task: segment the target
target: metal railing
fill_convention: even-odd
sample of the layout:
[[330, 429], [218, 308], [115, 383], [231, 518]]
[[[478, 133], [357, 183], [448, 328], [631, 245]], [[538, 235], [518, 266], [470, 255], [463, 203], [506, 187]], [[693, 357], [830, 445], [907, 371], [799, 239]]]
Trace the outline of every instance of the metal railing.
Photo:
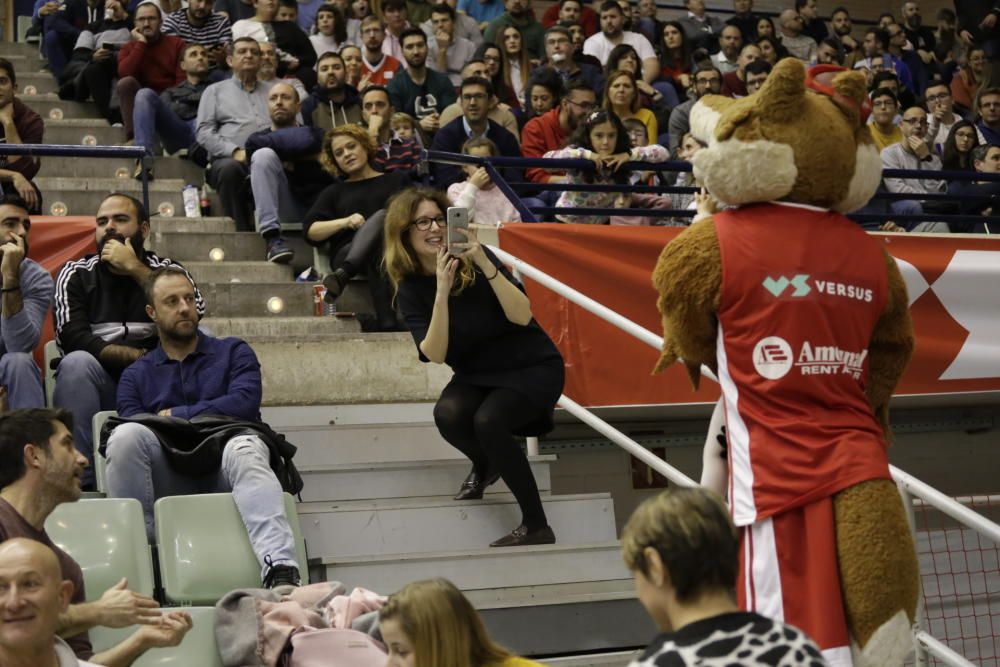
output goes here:
[[[916, 544], [917, 528], [913, 513], [914, 497], [942, 512], [956, 521], [995, 542], [1000, 544], [1000, 526], [918, 479], [894, 466], [890, 466], [890, 472], [900, 492], [907, 510], [912, 534]], [[659, 351], [663, 343], [663, 338], [500, 248], [490, 247], [500, 260], [512, 267], [516, 273], [525, 276]], [[557, 404], [674, 484], [693, 487], [697, 482], [655, 455], [640, 444], [563, 394]], [[929, 655], [953, 667], [972, 667], [972, 663], [922, 628], [922, 614], [918, 611], [913, 637], [916, 665], [926, 665]]]
[[152, 166], [153, 156], [142, 146], [91, 146], [52, 144], [0, 144], [0, 155], [43, 157], [46, 156], [63, 157], [116, 158], [129, 158], [141, 161], [143, 167], [141, 171], [142, 199], [145, 209], [149, 214], [149, 195], [148, 168]]
[[[555, 191], [675, 194], [693, 194], [700, 189], [694, 186], [662, 185], [657, 186], [598, 183], [568, 183], [550, 184], [507, 180], [500, 169], [543, 169], [561, 171], [594, 171], [595, 165], [591, 160], [567, 158], [479, 157], [425, 149], [423, 156], [425, 160], [439, 164], [480, 166], [485, 168], [493, 182], [516, 208], [523, 222], [540, 222], [539, 216], [572, 215], [627, 216], [658, 218], [693, 218], [697, 212], [690, 210], [633, 208], [570, 208], [550, 206], [528, 206], [522, 199], [522, 192]], [[945, 192], [921, 193], [893, 193], [880, 188], [864, 209], [846, 216], [859, 224], [891, 221], [916, 223], [925, 222], [964, 223], [988, 223], [994, 225], [992, 232], [1000, 227], [1000, 197], [990, 194], [949, 194]], [[867, 210], [874, 204], [887, 203], [899, 200], [912, 200], [960, 205], [964, 203], [996, 201], [992, 215], [930, 212], [919, 214], [902, 214]], [[882, 177], [896, 179], [1000, 182], [1000, 173], [986, 173], [967, 171], [942, 171], [887, 169], [882, 171]], [[692, 164], [681, 161], [658, 162], [627, 162], [621, 169], [626, 171], [669, 173], [691, 172]]]

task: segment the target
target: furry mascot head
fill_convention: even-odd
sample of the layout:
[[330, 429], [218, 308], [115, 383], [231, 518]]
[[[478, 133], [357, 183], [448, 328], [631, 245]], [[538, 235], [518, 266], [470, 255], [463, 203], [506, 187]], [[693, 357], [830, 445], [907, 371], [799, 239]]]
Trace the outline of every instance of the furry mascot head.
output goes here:
[[[829, 229], [842, 230], [848, 243], [863, 246], [884, 297], [869, 337], [859, 343], [865, 350], [866, 375], [860, 379], [862, 408], [877, 417], [874, 447], [887, 446], [887, 436], [879, 442], [878, 421], [888, 435], [888, 402], [912, 352], [913, 338], [905, 286], [893, 259], [878, 248], [876, 241], [838, 214], [860, 209], [874, 195], [881, 177], [881, 161], [866, 124], [869, 109], [863, 74], [820, 65], [809, 71], [795, 58], [780, 61], [758, 93], [739, 99], [706, 95], [693, 107], [690, 118], [692, 134], [708, 145], [692, 159], [695, 177], [718, 202], [736, 208], [695, 222], [664, 249], [653, 276], [664, 326], [664, 346], [657, 369], [682, 359], [697, 387], [702, 364], [718, 372], [728, 330], [720, 335], [720, 305], [728, 307], [742, 296], [732, 294], [744, 286], [727, 282], [729, 291], [723, 301], [723, 281], [735, 253], [723, 253], [722, 232], [758, 213], [794, 226], [801, 219], [829, 221]], [[904, 508], [885, 464], [886, 475], [840, 486], [832, 495], [836, 526], [836, 556], [854, 665], [900, 665], [912, 647], [911, 630], [919, 594], [919, 571]], [[811, 232], [800, 227], [785, 245], [764, 249], [764, 253], [808, 256]], [[744, 285], [748, 298], [760, 299], [760, 276]], [[813, 309], [827, 304], [813, 287]], [[730, 465], [732, 483], [746, 468]], [[753, 265], [753, 256], [743, 257], [742, 266]], [[727, 421], [735, 410], [726, 402]]]

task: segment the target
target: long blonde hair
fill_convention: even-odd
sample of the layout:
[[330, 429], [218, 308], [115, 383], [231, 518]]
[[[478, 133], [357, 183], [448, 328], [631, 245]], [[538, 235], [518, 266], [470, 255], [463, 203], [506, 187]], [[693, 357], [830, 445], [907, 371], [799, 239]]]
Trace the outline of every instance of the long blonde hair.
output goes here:
[[395, 620], [413, 645], [417, 667], [494, 667], [511, 657], [511, 653], [494, 642], [489, 636], [478, 613], [465, 596], [449, 580], [438, 578], [410, 583], [391, 596], [379, 614], [380, 622]]
[[[420, 273], [420, 265], [409, 239], [408, 229], [413, 222], [417, 209], [422, 202], [429, 201], [435, 202], [444, 215], [452, 204], [444, 192], [427, 188], [412, 187], [398, 193], [389, 202], [384, 223], [384, 269], [396, 289], [406, 276]], [[452, 294], [458, 294], [474, 282], [475, 276], [474, 268], [470, 259], [462, 258], [460, 267], [456, 277]]]

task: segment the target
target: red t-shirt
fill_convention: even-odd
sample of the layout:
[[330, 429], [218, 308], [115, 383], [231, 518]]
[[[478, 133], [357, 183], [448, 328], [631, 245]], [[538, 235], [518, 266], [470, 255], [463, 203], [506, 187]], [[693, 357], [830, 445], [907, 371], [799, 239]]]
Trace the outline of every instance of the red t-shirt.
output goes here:
[[868, 346], [878, 318], [886, 305], [888, 281], [885, 256], [877, 242], [844, 216], [821, 208], [759, 203], [714, 215], [723, 268], [717, 352], [719, 378], [725, 403], [730, 467], [730, 497], [736, 525], [743, 526], [809, 503], [866, 480], [890, 477], [884, 435], [864, 393], [868, 370]]
[[373, 67], [363, 58], [364, 71], [361, 76], [369, 75], [369, 85], [387, 85], [401, 66], [399, 60], [390, 55], [386, 54], [377, 66]]

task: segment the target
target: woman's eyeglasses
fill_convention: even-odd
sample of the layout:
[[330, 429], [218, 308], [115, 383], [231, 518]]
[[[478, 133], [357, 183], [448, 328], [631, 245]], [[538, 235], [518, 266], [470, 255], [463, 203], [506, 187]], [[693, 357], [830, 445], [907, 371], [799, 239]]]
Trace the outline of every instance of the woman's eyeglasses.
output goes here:
[[438, 227], [443, 229], [447, 227], [447, 219], [444, 215], [431, 218], [420, 218], [412, 222], [412, 225], [420, 231], [428, 231], [431, 227], [432, 223], [435, 223]]

